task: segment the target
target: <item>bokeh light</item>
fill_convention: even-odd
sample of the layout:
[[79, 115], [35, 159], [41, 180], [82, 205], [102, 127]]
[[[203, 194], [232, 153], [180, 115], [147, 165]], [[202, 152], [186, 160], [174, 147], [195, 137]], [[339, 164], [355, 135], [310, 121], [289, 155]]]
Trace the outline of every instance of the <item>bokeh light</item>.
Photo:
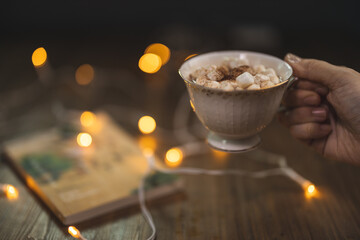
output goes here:
[[138, 127], [140, 131], [144, 134], [149, 134], [156, 130], [156, 123], [155, 119], [150, 116], [144, 116], [140, 118], [138, 122]]
[[308, 182], [303, 185], [303, 186], [305, 193], [305, 197], [309, 199], [310, 198], [316, 197], [318, 196], [318, 192], [314, 184]]
[[68, 229], [69, 234], [75, 238], [80, 238], [81, 235], [79, 231], [76, 227], [72, 226], [69, 226]]
[[42, 47], [40, 47], [35, 50], [32, 55], [32, 62], [35, 67], [40, 67], [44, 65], [47, 59], [47, 54], [46, 50]]
[[84, 147], [88, 147], [90, 146], [92, 142], [92, 138], [90, 134], [86, 133], [79, 133], [77, 136], [77, 142], [79, 146]]
[[5, 188], [5, 193], [7, 198], [11, 200], [14, 200], [18, 198], [18, 191], [14, 186], [7, 184]]
[[161, 68], [162, 64], [161, 58], [157, 55], [152, 53], [145, 53], [139, 60], [138, 65], [140, 69], [144, 72], [149, 73], [156, 73]]
[[176, 167], [180, 165], [182, 161], [183, 157], [183, 153], [181, 149], [177, 148], [172, 148], [166, 152], [165, 161], [166, 165], [170, 167]]
[[156, 54], [157, 55], [161, 58], [162, 64], [163, 65], [164, 65], [169, 61], [170, 57], [170, 49], [166, 46], [163, 44], [159, 43], [155, 43], [148, 46], [145, 51], [145, 54], [148, 53]]
[[80, 66], [76, 69], [75, 76], [76, 82], [80, 85], [87, 85], [92, 82], [92, 81], [94, 78], [94, 70], [92, 66], [88, 64], [84, 64]]
[[93, 113], [89, 111], [86, 111], [82, 113], [80, 119], [81, 125], [85, 127], [90, 127], [95, 124], [96, 119], [96, 115]]
[[138, 142], [139, 145], [141, 149], [150, 149], [155, 150], [157, 146], [157, 142], [155, 138], [151, 136], [147, 135], [143, 135], [139, 137]]
[[186, 61], [195, 56], [199, 54], [192, 54], [188, 56], [183, 60]]
[[310, 185], [309, 185], [307, 189], [308, 193], [310, 193], [311, 194], [315, 192], [315, 190], [316, 190], [314, 185], [312, 184]]

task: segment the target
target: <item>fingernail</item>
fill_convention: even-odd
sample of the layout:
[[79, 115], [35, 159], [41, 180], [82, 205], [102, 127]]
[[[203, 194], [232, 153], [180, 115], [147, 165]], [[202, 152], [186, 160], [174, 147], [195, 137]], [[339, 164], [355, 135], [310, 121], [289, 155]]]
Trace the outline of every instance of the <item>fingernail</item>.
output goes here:
[[311, 112], [313, 116], [321, 120], [325, 120], [327, 115], [327, 113], [325, 109], [321, 108], [315, 108], [317, 109], [313, 109]]
[[318, 97], [313, 95], [311, 96], [309, 96], [304, 99], [304, 103], [308, 105], [314, 105], [318, 104]]
[[321, 95], [326, 95], [328, 92], [329, 91], [325, 88], [318, 88], [314, 90]]
[[285, 60], [286, 60], [291, 63], [297, 63], [301, 61], [301, 58], [291, 53], [289, 53], [285, 56]]
[[326, 132], [328, 132], [332, 129], [330, 125], [326, 124], [321, 124], [320, 127], [321, 131]]

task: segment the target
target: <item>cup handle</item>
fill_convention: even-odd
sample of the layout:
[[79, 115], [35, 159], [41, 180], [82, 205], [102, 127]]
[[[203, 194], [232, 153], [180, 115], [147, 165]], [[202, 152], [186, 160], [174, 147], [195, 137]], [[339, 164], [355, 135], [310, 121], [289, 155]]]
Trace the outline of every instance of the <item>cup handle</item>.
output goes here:
[[[292, 75], [292, 76], [289, 77], [287, 86], [287, 90], [289, 90], [292, 85], [298, 80], [298, 77], [296, 77]], [[280, 105], [277, 112], [278, 112], [278, 113], [287, 111], [287, 108], [285, 106], [281, 105]]]
[[296, 77], [292, 75], [292, 77], [291, 75], [288, 81], [287, 88], [289, 89], [298, 79], [298, 77]]

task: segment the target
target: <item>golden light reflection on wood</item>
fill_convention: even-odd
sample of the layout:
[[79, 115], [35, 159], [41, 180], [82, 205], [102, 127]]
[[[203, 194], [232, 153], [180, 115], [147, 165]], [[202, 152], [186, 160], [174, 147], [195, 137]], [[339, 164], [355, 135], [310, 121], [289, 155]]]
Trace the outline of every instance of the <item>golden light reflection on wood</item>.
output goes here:
[[211, 151], [215, 158], [221, 160], [225, 160], [229, 155], [229, 153], [213, 149], [211, 149]]

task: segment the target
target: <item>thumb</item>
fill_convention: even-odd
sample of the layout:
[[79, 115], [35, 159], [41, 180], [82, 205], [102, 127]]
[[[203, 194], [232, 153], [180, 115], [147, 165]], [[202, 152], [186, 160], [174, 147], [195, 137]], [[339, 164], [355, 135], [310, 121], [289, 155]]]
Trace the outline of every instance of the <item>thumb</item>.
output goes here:
[[294, 75], [297, 77], [305, 79], [316, 82], [328, 87], [330, 89], [335, 89], [341, 85], [343, 85], [346, 78], [344, 76], [344, 69], [340, 67], [330, 64], [324, 61], [312, 59], [303, 59], [293, 54], [289, 53], [285, 56], [285, 61], [289, 63], [293, 69]]

